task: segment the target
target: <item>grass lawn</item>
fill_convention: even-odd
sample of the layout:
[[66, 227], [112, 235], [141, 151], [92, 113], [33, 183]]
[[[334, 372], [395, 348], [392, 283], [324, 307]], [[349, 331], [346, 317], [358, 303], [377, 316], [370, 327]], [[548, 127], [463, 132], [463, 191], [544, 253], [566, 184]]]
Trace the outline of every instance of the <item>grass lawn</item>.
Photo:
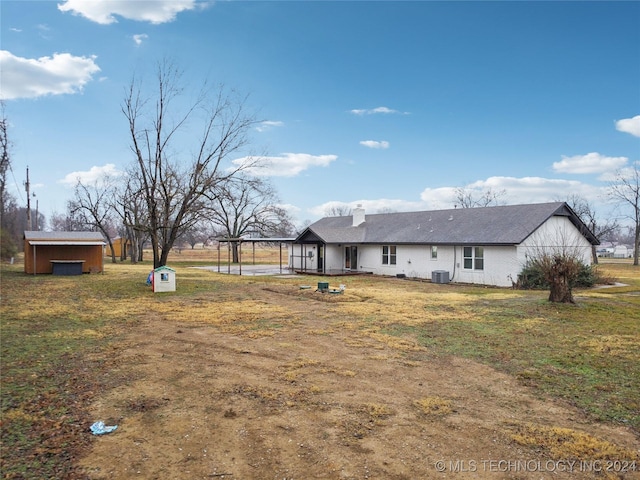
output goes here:
[[[576, 291], [577, 305], [548, 304], [547, 292], [486, 288], [373, 277], [346, 277], [340, 280], [354, 296], [352, 301], [336, 303], [336, 311], [343, 316], [345, 328], [357, 329], [362, 336], [390, 343], [410, 340], [428, 348], [428, 356], [463, 356], [510, 374], [542, 395], [565, 400], [596, 420], [624, 425], [640, 433], [640, 269], [625, 261], [609, 261], [598, 268], [625, 285]], [[105, 274], [76, 277], [31, 276], [23, 274], [22, 265], [1, 265], [1, 348], [2, 370], [1, 409], [3, 455], [0, 464], [4, 478], [73, 478], [74, 455], [88, 444], [77, 435], [78, 428], [87, 424], [86, 407], [110, 381], [105, 375], [111, 346], [143, 316], [182, 311], [197, 319], [198, 312], [217, 307], [215, 302], [203, 305], [199, 293], [216, 291], [216, 302], [231, 298], [240, 312], [245, 301], [250, 303], [255, 287], [300, 284], [300, 278], [217, 276], [187, 266], [213, 262], [206, 259], [189, 260], [186, 250], [170, 264], [177, 269], [178, 291], [156, 297], [144, 283], [151, 268], [148, 262], [137, 265], [105, 263]], [[251, 328], [273, 328], [287, 312], [271, 320], [263, 316]]]

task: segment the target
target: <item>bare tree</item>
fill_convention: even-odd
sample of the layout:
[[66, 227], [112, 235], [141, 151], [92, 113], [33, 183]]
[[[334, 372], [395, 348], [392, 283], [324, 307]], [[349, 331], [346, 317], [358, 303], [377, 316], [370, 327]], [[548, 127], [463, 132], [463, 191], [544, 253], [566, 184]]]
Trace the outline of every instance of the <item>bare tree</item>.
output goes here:
[[53, 212], [50, 217], [49, 221], [49, 225], [52, 231], [80, 231], [86, 228], [87, 226], [83, 218], [76, 214], [71, 213], [71, 211], [74, 207], [67, 202], [67, 212], [63, 213]]
[[574, 230], [560, 226], [553, 231], [541, 232], [536, 233], [531, 239], [532, 243], [527, 253], [528, 263], [524, 268], [538, 271], [543, 277], [550, 290], [548, 301], [562, 303], [574, 303], [573, 289], [577, 282], [580, 274], [585, 265], [585, 257], [589, 257], [589, 247], [583, 243], [584, 237]]
[[106, 239], [111, 252], [112, 263], [116, 263], [115, 251], [113, 245], [111, 230], [113, 226], [112, 210], [110, 200], [113, 196], [114, 188], [113, 180], [110, 176], [105, 175], [90, 185], [83, 184], [81, 180], [77, 182], [74, 193], [74, 200], [69, 203], [70, 207], [70, 211], [72, 215], [77, 214], [82, 215], [88, 225], [101, 232]]
[[634, 242], [633, 265], [638, 267], [639, 263], [640, 237], [640, 162], [635, 162], [632, 166], [624, 169], [618, 170], [614, 181], [609, 184], [609, 196], [624, 207], [630, 207], [631, 213], [625, 216], [632, 220], [634, 231]]
[[[609, 219], [599, 222], [595, 209], [588, 200], [581, 196], [576, 194], [572, 194], [567, 197], [566, 202], [578, 216], [590, 231], [600, 240], [616, 231], [620, 227], [616, 219]], [[596, 245], [592, 245], [592, 263], [598, 264], [597, 248]]]
[[[147, 211], [147, 232], [151, 241], [154, 259], [154, 267], [165, 265], [170, 250], [178, 237], [198, 221], [203, 210], [203, 195], [213, 189], [215, 185], [233, 174], [225, 170], [225, 160], [246, 145], [248, 132], [256, 120], [245, 113], [245, 99], [240, 99], [229, 93], [221, 86], [214, 92], [205, 84], [194, 100], [184, 100], [185, 92], [181, 86], [182, 74], [172, 63], [165, 61], [158, 65], [156, 91], [152, 101], [143, 97], [141, 86], [132, 81], [125, 97], [122, 110], [128, 122], [140, 187]], [[199, 130], [199, 137], [189, 150], [181, 141], [189, 142], [191, 134]], [[189, 159], [183, 155], [190, 150]]]
[[209, 233], [206, 229], [201, 222], [200, 222], [184, 232], [180, 239], [186, 241], [190, 246], [192, 250], [194, 249], [196, 244], [201, 243], [205, 244], [209, 237]]
[[275, 191], [269, 183], [259, 178], [239, 174], [218, 187], [212, 197], [213, 202], [209, 211], [210, 219], [215, 228], [229, 237], [233, 247], [233, 261], [238, 263], [238, 242], [230, 239], [237, 239], [247, 234], [267, 236], [293, 230], [291, 219], [285, 210], [278, 206], [278, 199]]
[[333, 204], [335, 205], [327, 206], [324, 210], [325, 216], [335, 217], [342, 216], [350, 216], [352, 213], [352, 208], [347, 205], [337, 204]]
[[506, 195], [506, 190], [495, 191], [490, 187], [478, 196], [478, 192], [472, 189], [463, 187], [458, 187], [455, 191], [455, 196], [456, 206], [460, 206], [462, 208], [466, 208], [485, 207], [495, 205], [500, 205], [501, 203], [500, 199]]
[[130, 261], [134, 264], [143, 260], [143, 248], [144, 242], [147, 237], [148, 213], [145, 200], [141, 188], [137, 179], [137, 174], [136, 170], [130, 170], [123, 181], [116, 187], [111, 203], [112, 208], [120, 218], [125, 231], [124, 235], [131, 246], [131, 254]]
[[7, 174], [11, 166], [11, 160], [10, 155], [11, 143], [8, 136], [8, 121], [5, 115], [5, 106], [4, 101], [0, 101], [0, 111], [1, 115], [0, 120], [0, 220], [5, 218], [6, 209], [11, 200], [6, 188], [7, 184]]
[[3, 258], [11, 258], [17, 253], [23, 231], [23, 225], [25, 224], [20, 222], [20, 210], [14, 196], [9, 193], [7, 189], [7, 177], [8, 173], [11, 169], [11, 155], [10, 151], [12, 146], [8, 132], [9, 126], [9, 122], [5, 114], [5, 105], [4, 101], [0, 101], [0, 233], [2, 240], [0, 243], [0, 255]]

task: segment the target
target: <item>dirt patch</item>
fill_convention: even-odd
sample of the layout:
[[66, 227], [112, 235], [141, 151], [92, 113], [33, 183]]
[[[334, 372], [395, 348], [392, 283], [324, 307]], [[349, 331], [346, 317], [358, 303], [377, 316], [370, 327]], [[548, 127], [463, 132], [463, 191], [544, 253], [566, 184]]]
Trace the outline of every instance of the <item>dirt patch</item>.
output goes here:
[[[295, 292], [291, 286], [253, 290], [254, 300], [287, 309], [291, 317], [263, 327], [269, 334], [181, 320], [147, 318], [134, 325], [121, 343], [111, 351], [112, 375], [126, 375], [127, 381], [103, 393], [90, 409], [94, 419], [119, 424], [115, 433], [93, 438], [92, 450], [80, 461], [81, 470], [91, 479], [206, 479], [217, 478], [240, 479], [392, 479], [445, 478], [455, 472], [458, 478], [606, 478], [605, 464], [571, 464], [573, 452], [541, 448], [535, 440], [552, 428], [593, 439], [612, 461], [634, 461], [638, 454], [637, 438], [627, 429], [592, 423], [574, 408], [541, 398], [509, 376], [467, 359], [438, 357], [407, 339], [395, 344], [349, 327], [349, 319], [336, 315], [335, 304], [367, 300], [353, 296]], [[612, 464], [612, 478], [640, 478], [635, 472], [622, 471], [623, 464]]]

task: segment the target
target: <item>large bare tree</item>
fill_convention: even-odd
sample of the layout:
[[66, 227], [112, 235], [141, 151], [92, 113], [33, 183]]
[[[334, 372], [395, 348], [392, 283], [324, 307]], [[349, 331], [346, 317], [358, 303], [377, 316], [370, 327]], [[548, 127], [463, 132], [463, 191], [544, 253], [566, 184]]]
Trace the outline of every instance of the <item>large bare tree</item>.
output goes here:
[[640, 237], [640, 162], [635, 162], [631, 167], [625, 168], [617, 171], [614, 181], [609, 184], [609, 196], [623, 207], [629, 207], [630, 213], [625, 216], [633, 221], [634, 234], [634, 242], [633, 265], [638, 267], [639, 263]]
[[255, 117], [246, 113], [246, 99], [238, 97], [221, 86], [213, 89], [206, 84], [189, 100], [191, 90], [183, 88], [182, 72], [171, 62], [166, 60], [158, 63], [155, 90], [152, 95], [144, 95], [142, 86], [133, 79], [127, 91], [122, 108], [129, 125], [131, 144], [139, 177], [139, 186], [148, 214], [147, 232], [151, 241], [155, 268], [166, 264], [169, 252], [178, 237], [198, 221], [203, 210], [203, 195], [213, 189], [217, 183], [234, 174], [227, 171], [226, 161], [231, 154], [236, 154], [247, 144], [249, 128], [256, 122]]
[[248, 176], [243, 174], [239, 174], [218, 186], [212, 196], [212, 201], [208, 215], [215, 229], [227, 236], [233, 247], [233, 262], [238, 262], [238, 243], [236, 239], [248, 234], [266, 237], [274, 235], [281, 236], [286, 232], [291, 232], [293, 227], [290, 217], [284, 208], [279, 206], [277, 194], [271, 184], [261, 178]]

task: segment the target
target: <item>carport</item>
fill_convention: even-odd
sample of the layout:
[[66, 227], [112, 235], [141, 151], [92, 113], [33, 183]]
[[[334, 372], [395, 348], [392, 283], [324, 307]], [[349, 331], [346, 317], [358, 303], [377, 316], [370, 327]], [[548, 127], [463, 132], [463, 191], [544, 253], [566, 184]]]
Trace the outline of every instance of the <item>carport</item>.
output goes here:
[[[222, 273], [221, 267], [222, 255], [222, 243], [227, 245], [227, 274], [237, 273], [242, 276], [243, 262], [243, 258], [242, 243], [251, 243], [252, 249], [250, 268], [247, 270], [254, 276], [260, 269], [256, 269], [255, 254], [256, 244], [261, 243], [277, 243], [279, 247], [279, 274], [284, 273], [283, 268], [283, 245], [290, 244], [296, 239], [292, 238], [281, 237], [273, 238], [231, 238], [228, 237], [216, 239], [218, 244], [217, 272]], [[238, 243], [238, 264], [232, 268], [232, 244]], [[262, 268], [266, 270], [274, 270], [264, 267]], [[287, 262], [287, 270], [290, 268]]]

